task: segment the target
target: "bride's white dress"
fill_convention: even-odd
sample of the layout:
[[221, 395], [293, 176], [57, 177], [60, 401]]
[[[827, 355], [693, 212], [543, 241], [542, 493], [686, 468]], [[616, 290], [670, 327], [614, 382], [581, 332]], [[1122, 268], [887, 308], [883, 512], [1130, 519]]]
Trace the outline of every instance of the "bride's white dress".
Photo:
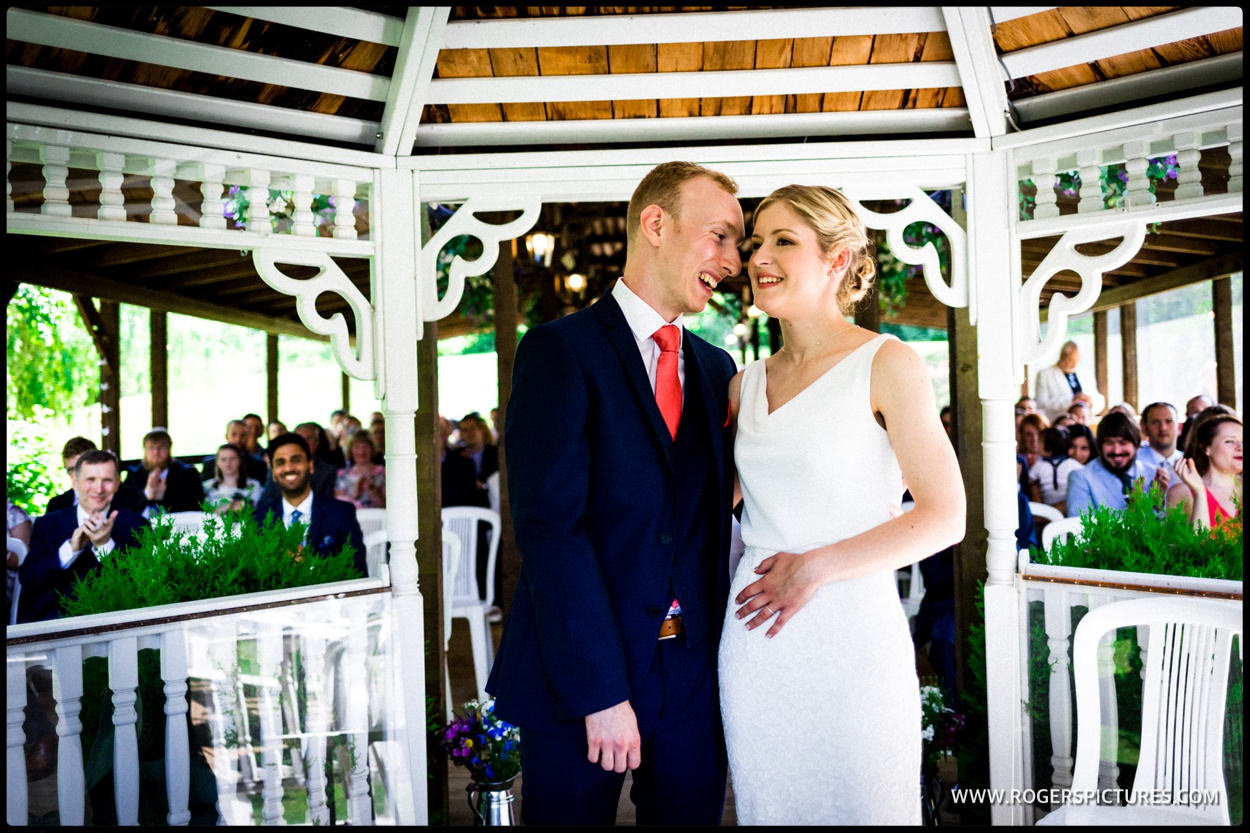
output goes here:
[[749, 364], [742, 379], [735, 456], [743, 493], [742, 538], [746, 548], [734, 575], [719, 653], [721, 704], [737, 818], [740, 824], [920, 824], [921, 713], [913, 646], [892, 570], [823, 586], [774, 638], [764, 636], [772, 621], [750, 632], [736, 616], [735, 595], [760, 576], [753, 571], [764, 559], [780, 551], [802, 552], [856, 535], [890, 519], [890, 506], [899, 504], [903, 490], [898, 464], [885, 432], [870, 412], [869, 387], [872, 360], [887, 336], [878, 336], [856, 350], [772, 414], [768, 414], [765, 361]]

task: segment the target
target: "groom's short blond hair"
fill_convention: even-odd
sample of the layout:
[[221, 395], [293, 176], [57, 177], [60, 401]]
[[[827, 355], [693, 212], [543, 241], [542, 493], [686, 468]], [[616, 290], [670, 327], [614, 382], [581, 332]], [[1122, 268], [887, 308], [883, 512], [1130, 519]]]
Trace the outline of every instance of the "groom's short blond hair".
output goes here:
[[737, 195], [738, 184], [727, 175], [695, 163], [683, 161], [661, 163], [651, 170], [638, 185], [631, 197], [627, 211], [627, 242], [631, 246], [640, 227], [640, 214], [647, 206], [655, 204], [674, 217], [680, 220], [680, 190], [683, 183], [698, 176], [706, 176], [731, 195]]

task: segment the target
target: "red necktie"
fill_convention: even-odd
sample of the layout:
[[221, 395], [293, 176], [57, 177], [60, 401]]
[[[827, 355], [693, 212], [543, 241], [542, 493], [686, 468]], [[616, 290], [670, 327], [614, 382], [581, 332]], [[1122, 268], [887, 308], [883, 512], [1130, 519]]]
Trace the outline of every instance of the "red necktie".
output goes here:
[[682, 392], [678, 372], [680, 335], [677, 325], [663, 325], [652, 336], [661, 349], [656, 371], [656, 382], [655, 393], [657, 404], [673, 439], [676, 438], [681, 415], [682, 403]]

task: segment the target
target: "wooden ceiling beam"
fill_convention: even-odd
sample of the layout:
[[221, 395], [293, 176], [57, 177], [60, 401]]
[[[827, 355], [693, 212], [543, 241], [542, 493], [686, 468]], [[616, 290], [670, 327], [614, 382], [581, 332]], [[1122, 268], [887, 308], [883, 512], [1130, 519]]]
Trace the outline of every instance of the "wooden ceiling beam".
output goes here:
[[1241, 270], [1243, 265], [1243, 252], [1235, 251], [1221, 256], [1194, 263], [1167, 273], [1143, 279], [1122, 287], [1103, 291], [1091, 309], [1095, 311], [1112, 308], [1128, 302], [1202, 281], [1224, 277]]
[[102, 277], [97, 274], [64, 267], [49, 269], [43, 264], [24, 260], [9, 264], [8, 277], [24, 283], [135, 305], [161, 312], [174, 313], [262, 330], [266, 332], [324, 341], [329, 339], [313, 333], [296, 320], [260, 315], [253, 312], [130, 284]]

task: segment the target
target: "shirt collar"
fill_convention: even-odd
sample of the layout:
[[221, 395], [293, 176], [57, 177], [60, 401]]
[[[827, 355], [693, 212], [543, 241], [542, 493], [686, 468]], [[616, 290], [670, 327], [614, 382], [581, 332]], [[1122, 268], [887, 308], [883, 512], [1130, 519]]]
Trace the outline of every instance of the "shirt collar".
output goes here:
[[308, 523], [311, 519], [311, 512], [313, 497], [313, 493], [310, 489], [309, 493], [300, 504], [293, 506], [287, 501], [285, 497], [282, 498], [283, 516], [284, 523], [289, 522], [292, 511], [299, 510], [302, 514], [302, 519]]
[[[680, 337], [684, 339], [684, 329], [680, 313], [672, 322], [664, 320], [662, 316], [629, 288], [621, 277], [614, 286], [611, 293], [618, 304], [636, 340], [641, 343], [650, 342], [654, 333], [661, 327], [671, 323], [678, 327]], [[679, 349], [682, 344], [679, 339]]]
[[[78, 502], [76, 492], [75, 494], [75, 502], [74, 506], [76, 510], [78, 525], [82, 525], [89, 517], [89, 513], [85, 510], [80, 502]], [[103, 514], [106, 518], [111, 510], [111, 501], [110, 504], [104, 507]]]

